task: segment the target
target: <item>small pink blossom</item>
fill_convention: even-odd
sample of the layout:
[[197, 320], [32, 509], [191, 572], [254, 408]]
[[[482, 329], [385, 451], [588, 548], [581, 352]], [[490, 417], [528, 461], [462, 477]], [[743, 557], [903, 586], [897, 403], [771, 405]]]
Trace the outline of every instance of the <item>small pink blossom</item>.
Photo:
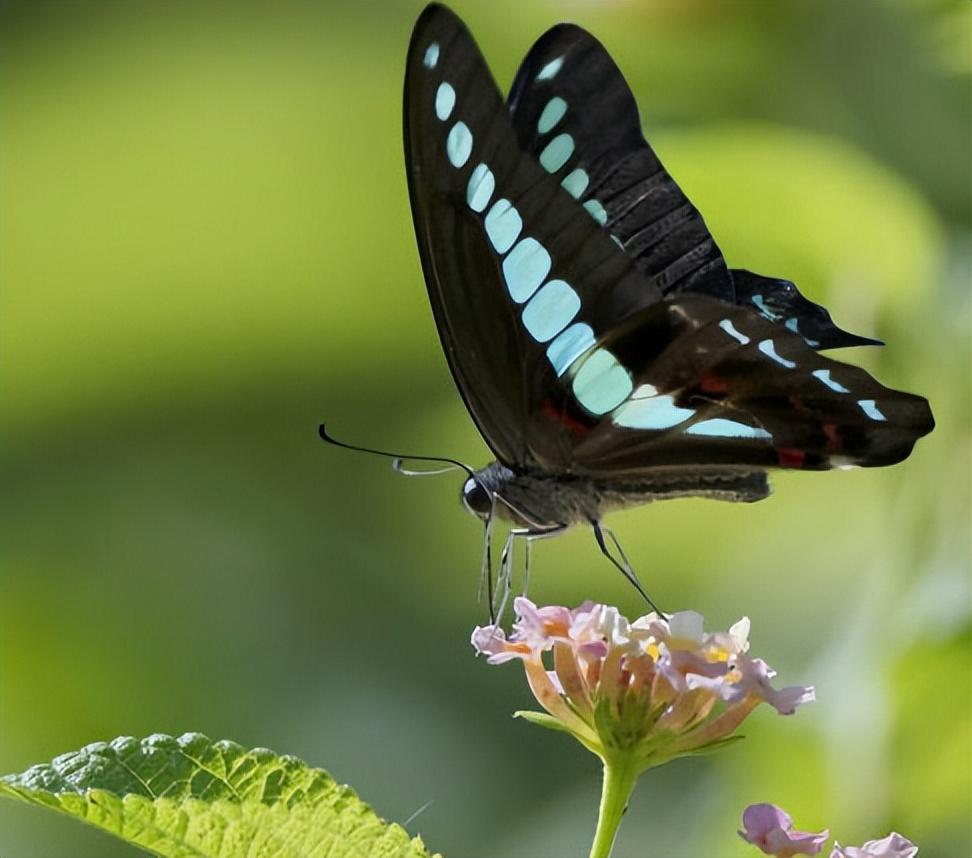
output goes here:
[[815, 691], [813, 687], [791, 686], [778, 690], [773, 688], [769, 682], [777, 673], [760, 659], [753, 659], [743, 656], [738, 659], [737, 665], [740, 675], [738, 684], [739, 690], [756, 693], [783, 715], [790, 715], [794, 713], [797, 706], [815, 700]]
[[836, 841], [829, 858], [914, 858], [918, 851], [918, 847], [909, 840], [896, 832], [892, 833], [882, 839], [868, 841], [860, 847], [841, 847]]
[[794, 830], [791, 817], [780, 808], [767, 802], [748, 806], [743, 813], [743, 830], [738, 832], [743, 839], [759, 847], [765, 854], [785, 858], [797, 855], [815, 855], [820, 852], [830, 832], [826, 829], [820, 833], [805, 832]]
[[571, 620], [570, 613], [565, 607], [551, 606], [539, 608], [530, 600], [522, 596], [515, 599], [514, 606], [518, 619], [514, 626], [514, 639], [528, 646], [532, 650], [549, 650], [557, 639], [567, 639]]
[[477, 653], [486, 654], [488, 663], [493, 664], [499, 664], [517, 658], [527, 658], [531, 653], [530, 648], [525, 645], [518, 646], [507, 641], [505, 631], [497, 625], [476, 626], [472, 633], [470, 641]]

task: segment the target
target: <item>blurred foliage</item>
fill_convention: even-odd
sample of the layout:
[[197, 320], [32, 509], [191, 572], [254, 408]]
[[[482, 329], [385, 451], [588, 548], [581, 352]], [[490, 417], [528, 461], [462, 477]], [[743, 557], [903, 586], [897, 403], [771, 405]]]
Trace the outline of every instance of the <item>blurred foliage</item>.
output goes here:
[[[12, 771], [98, 738], [190, 729], [289, 750], [352, 783], [386, 818], [402, 820], [433, 801], [408, 827], [446, 855], [581, 855], [592, 831], [598, 783], [587, 756], [508, 718], [526, 691], [473, 661], [466, 636], [484, 612], [475, 602], [480, 526], [456, 507], [457, 480], [398, 480], [380, 462], [323, 447], [314, 434], [320, 418], [358, 442], [485, 460], [484, 448], [456, 396], [434, 332], [413, 240], [402, 165], [400, 99], [404, 52], [420, 3], [8, 0], [0, 8], [2, 486], [0, 571], [0, 771]], [[887, 384], [927, 395], [939, 424], [908, 461], [889, 470], [777, 475], [773, 498], [751, 507], [684, 500], [619, 514], [611, 521], [662, 605], [700, 609], [715, 627], [750, 614], [756, 644], [787, 682], [816, 683], [819, 702], [792, 719], [753, 718], [747, 741], [715, 757], [675, 762], [641, 784], [622, 830], [617, 858], [750, 854], [734, 834], [744, 804], [772, 799], [808, 828], [829, 825], [842, 841], [857, 842], [899, 827], [930, 857], [969, 854], [969, 287], [969, 4], [947, 0], [566, 2], [456, 2], [504, 87], [534, 38], [557, 20], [576, 20], [604, 41], [633, 85], [651, 141], [701, 208], [733, 265], [794, 279], [845, 327], [885, 338], [888, 348], [847, 352]], [[536, 547], [533, 595], [546, 602], [611, 601], [640, 614], [634, 595], [580, 531]], [[46, 858], [131, 855], [133, 850], [25, 807], [0, 806], [0, 854]]]

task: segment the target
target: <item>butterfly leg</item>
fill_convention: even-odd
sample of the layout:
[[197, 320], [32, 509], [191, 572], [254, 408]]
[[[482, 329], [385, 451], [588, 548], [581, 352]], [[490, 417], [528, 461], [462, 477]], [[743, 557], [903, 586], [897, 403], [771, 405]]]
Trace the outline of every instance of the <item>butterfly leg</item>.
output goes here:
[[[648, 595], [633, 569], [615, 534], [595, 520], [591, 522], [596, 541], [601, 551], [635, 588], [651, 607], [660, 617], [665, 618], [665, 614], [659, 609]], [[620, 561], [611, 553], [605, 540], [605, 534], [609, 538], [620, 556]]]
[[534, 540], [548, 537], [561, 533], [567, 529], [564, 525], [540, 530], [524, 528], [513, 528], [510, 532], [504, 545], [500, 562], [500, 572], [497, 584], [497, 597], [502, 590], [500, 605], [496, 611], [496, 615], [501, 619], [513, 590], [513, 580], [515, 561], [515, 547], [517, 538], [523, 540], [525, 550], [523, 595], [526, 595], [529, 582], [531, 558], [531, 547]]
[[488, 596], [489, 623], [493, 625], [496, 621], [494, 610], [492, 567], [492, 533], [494, 517], [492, 510], [484, 519], [484, 541], [482, 565], [477, 598], [480, 603], [483, 599], [484, 593]]
[[522, 595], [526, 597], [528, 593], [530, 578], [531, 563], [532, 543], [535, 537], [527, 535], [524, 540], [525, 545], [524, 572]]
[[493, 595], [492, 603], [499, 596], [500, 601], [495, 613], [497, 618], [494, 622], [501, 622], [512, 590], [512, 584], [514, 557], [515, 539], [519, 536], [524, 536], [529, 532], [522, 529], [512, 528], [509, 533], [502, 549], [496, 586], [496, 591]]
[[524, 578], [522, 595], [527, 596], [530, 580], [532, 543], [537, 540], [543, 539], [558, 535], [564, 532], [568, 529], [566, 525], [558, 525], [549, 528], [538, 530], [529, 530], [523, 534], [525, 546], [525, 555]]

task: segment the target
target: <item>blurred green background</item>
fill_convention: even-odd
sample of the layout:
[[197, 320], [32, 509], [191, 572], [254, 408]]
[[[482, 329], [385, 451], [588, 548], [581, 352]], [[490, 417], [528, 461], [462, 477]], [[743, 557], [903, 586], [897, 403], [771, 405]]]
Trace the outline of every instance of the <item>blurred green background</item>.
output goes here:
[[[6, 2], [0, 22], [2, 157], [2, 538], [0, 561], [0, 771], [14, 771], [99, 738], [192, 730], [297, 754], [350, 783], [387, 818], [402, 820], [432, 802], [408, 827], [450, 857], [587, 855], [599, 784], [594, 760], [566, 740], [508, 717], [531, 702], [519, 670], [474, 661], [467, 634], [485, 615], [476, 598], [481, 526], [457, 506], [459, 477], [404, 481], [380, 461], [326, 447], [315, 436], [319, 420], [355, 442], [486, 462], [486, 451], [455, 392], [436, 337], [415, 248], [402, 163], [400, 102], [405, 48], [421, 2]], [[747, 741], [710, 758], [679, 761], [644, 778], [621, 831], [617, 857], [755, 855], [734, 836], [744, 804], [769, 799], [789, 809], [802, 828], [825, 827], [849, 844], [899, 829], [921, 844], [924, 858], [970, 854], [969, 391], [969, 3], [914, 0], [547, 2], [456, 2], [505, 89], [534, 38], [561, 19], [579, 22], [606, 43], [637, 95], [650, 141], [707, 218], [731, 264], [793, 279], [848, 329], [886, 339], [887, 349], [844, 353], [891, 386], [927, 395], [939, 425], [904, 464], [886, 470], [776, 475], [774, 496], [752, 507], [686, 499], [619, 514], [610, 519], [654, 596], [666, 607], [700, 609], [714, 628], [751, 615], [754, 647], [791, 683], [815, 683], [819, 702], [787, 720], [761, 711], [747, 724]], [[537, 546], [532, 596], [547, 603], [616, 602], [633, 617], [644, 608], [583, 531]], [[114, 858], [138, 853], [76, 823], [8, 803], [0, 805], [0, 854], [7, 858]]]

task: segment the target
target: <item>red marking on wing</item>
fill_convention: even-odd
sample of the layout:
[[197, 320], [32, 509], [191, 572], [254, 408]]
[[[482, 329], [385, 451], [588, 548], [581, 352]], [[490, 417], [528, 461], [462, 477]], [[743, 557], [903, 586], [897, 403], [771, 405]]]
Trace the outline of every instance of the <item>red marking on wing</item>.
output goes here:
[[840, 452], [843, 448], [843, 440], [838, 426], [835, 423], [829, 422], [823, 424], [822, 428], [828, 440], [827, 447], [828, 452]]
[[805, 462], [806, 454], [804, 451], [792, 448], [777, 448], [778, 459], [781, 467], [792, 468], [801, 468]]
[[544, 414], [551, 419], [566, 426], [569, 429], [576, 434], [581, 435], [588, 433], [592, 427], [571, 415], [565, 406], [559, 405], [550, 399], [545, 399], [542, 408]]
[[714, 375], [706, 374], [700, 378], [699, 384], [699, 388], [702, 392], [712, 394], [723, 394], [729, 391], [729, 385], [725, 380]]

